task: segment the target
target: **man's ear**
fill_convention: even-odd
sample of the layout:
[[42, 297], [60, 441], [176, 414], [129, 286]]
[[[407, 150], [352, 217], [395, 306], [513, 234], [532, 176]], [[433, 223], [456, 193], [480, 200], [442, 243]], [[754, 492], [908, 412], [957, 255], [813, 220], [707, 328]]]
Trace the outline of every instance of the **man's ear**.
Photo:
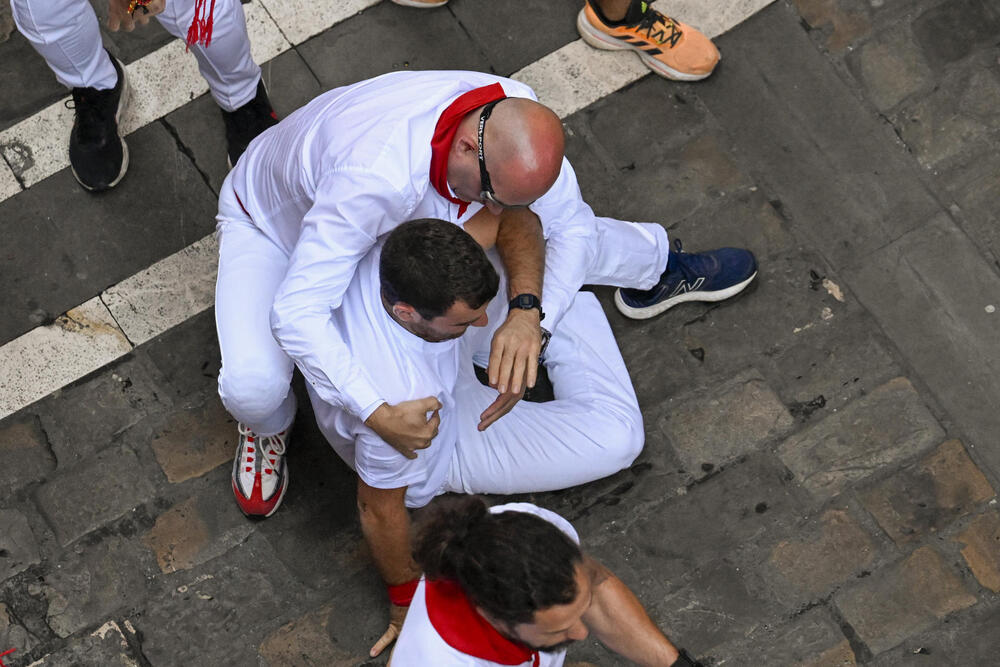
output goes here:
[[478, 145], [475, 138], [467, 134], [460, 134], [454, 144], [455, 150], [460, 154], [467, 154], [472, 153], [478, 155]]
[[403, 322], [412, 323], [420, 322], [422, 318], [416, 310], [410, 305], [403, 302], [398, 302], [392, 306], [392, 311], [396, 318]]

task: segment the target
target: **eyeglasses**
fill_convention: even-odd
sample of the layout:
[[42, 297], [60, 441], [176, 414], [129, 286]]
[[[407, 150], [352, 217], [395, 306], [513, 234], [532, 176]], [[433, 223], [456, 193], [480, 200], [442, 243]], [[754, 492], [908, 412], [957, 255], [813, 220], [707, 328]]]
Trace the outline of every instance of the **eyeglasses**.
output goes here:
[[478, 125], [478, 155], [481, 183], [480, 201], [484, 203], [489, 202], [501, 207], [514, 209], [523, 208], [527, 208], [530, 204], [513, 205], [504, 203], [496, 197], [491, 184], [491, 180], [486, 168], [484, 153], [484, 130], [486, 122], [490, 116], [496, 104], [506, 98], [500, 98], [489, 103], [484, 107], [481, 113]]

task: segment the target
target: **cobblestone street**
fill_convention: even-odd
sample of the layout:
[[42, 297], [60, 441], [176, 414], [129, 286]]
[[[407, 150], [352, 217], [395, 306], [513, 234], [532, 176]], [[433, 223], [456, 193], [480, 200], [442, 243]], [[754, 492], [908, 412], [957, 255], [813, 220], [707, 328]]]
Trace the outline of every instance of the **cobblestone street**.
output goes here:
[[[724, 57], [715, 75], [701, 83], [677, 83], [649, 74], [563, 116], [568, 151], [585, 198], [599, 215], [661, 223], [689, 252], [726, 245], [753, 249], [761, 268], [755, 284], [738, 298], [716, 304], [685, 304], [649, 321], [626, 320], [613, 306], [611, 289], [596, 288], [629, 368], [645, 419], [646, 447], [632, 468], [584, 487], [520, 497], [562, 514], [579, 530], [584, 548], [626, 581], [669, 637], [710, 666], [988, 665], [1000, 663], [1000, 280], [1000, 6], [989, 0], [776, 0], [715, 39]], [[300, 407], [289, 450], [290, 488], [279, 512], [265, 521], [246, 520], [233, 500], [230, 475], [238, 430], [216, 395], [220, 357], [211, 307], [145, 336], [121, 335], [122, 352], [37, 400], [6, 403], [14, 385], [45, 381], [20, 348], [39, 331], [78, 330], [98, 341], [104, 324], [82, 306], [109, 294], [167, 256], [216, 252], [196, 244], [213, 230], [218, 191], [226, 172], [223, 126], [210, 96], [201, 95], [128, 135], [133, 160], [126, 181], [100, 197], [81, 191], [66, 165], [36, 180], [44, 155], [23, 153], [3, 134], [67, 94], [3, 14], [0, 28], [0, 153], [17, 184], [0, 203], [1, 352], [0, 429], [0, 665], [12, 666], [278, 666], [386, 664], [366, 653], [387, 623], [387, 599], [359, 531], [353, 475], [319, 434], [300, 377], [295, 381]], [[326, 89], [396, 69], [475, 69], [510, 76], [579, 38], [573, 24], [583, 0], [453, 0], [439, 11], [409, 10], [386, 1], [373, 4], [292, 47], [261, 65], [281, 117]], [[172, 41], [157, 24], [129, 35], [107, 33], [109, 46], [128, 64]], [[571, 647], [567, 666], [626, 664], [593, 640]], [[177, 287], [180, 300], [215, 284]]]

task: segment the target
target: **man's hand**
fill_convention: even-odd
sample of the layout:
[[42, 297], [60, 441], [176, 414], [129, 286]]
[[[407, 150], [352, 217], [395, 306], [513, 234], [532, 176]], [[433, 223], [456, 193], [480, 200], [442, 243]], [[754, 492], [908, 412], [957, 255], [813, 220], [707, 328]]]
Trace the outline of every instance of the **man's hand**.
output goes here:
[[536, 309], [525, 310], [515, 308], [510, 311], [506, 321], [495, 332], [492, 342], [488, 370], [489, 384], [503, 394], [521, 394], [525, 388], [533, 387], [536, 381], [538, 360], [542, 343], [542, 333], [540, 323], [540, 312]]
[[378, 656], [385, 649], [392, 644], [399, 635], [409, 607], [400, 606], [390, 604], [390, 620], [388, 628], [370, 650], [370, 656], [374, 658]]
[[[442, 405], [434, 396], [402, 402], [396, 405], [382, 404], [371, 414], [365, 422], [376, 434], [407, 458], [412, 459], [417, 458], [416, 450], [429, 447], [433, 438], [437, 436], [440, 420], [439, 411]], [[426, 415], [431, 412], [431, 417]]]
[[122, 28], [129, 33], [138, 25], [146, 25], [152, 17], [164, 11], [167, 0], [152, 0], [143, 7], [138, 5], [130, 15], [129, 9], [130, 0], [109, 0], [108, 27], [111, 31], [117, 31]]
[[524, 395], [526, 387], [522, 387], [521, 391], [517, 393], [509, 392], [499, 394], [495, 400], [481, 415], [478, 430], [483, 431], [510, 411], [514, 406]]

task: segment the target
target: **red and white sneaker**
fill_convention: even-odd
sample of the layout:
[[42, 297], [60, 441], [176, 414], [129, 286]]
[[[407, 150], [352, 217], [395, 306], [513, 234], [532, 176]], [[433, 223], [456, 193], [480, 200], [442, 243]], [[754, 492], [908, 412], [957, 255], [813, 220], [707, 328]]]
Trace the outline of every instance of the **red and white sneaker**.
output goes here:
[[237, 503], [245, 515], [256, 517], [270, 517], [278, 508], [288, 488], [288, 473], [284, 457], [286, 449], [286, 439], [291, 427], [273, 436], [260, 437], [242, 423], [238, 425], [240, 438], [232, 474], [232, 484]]

